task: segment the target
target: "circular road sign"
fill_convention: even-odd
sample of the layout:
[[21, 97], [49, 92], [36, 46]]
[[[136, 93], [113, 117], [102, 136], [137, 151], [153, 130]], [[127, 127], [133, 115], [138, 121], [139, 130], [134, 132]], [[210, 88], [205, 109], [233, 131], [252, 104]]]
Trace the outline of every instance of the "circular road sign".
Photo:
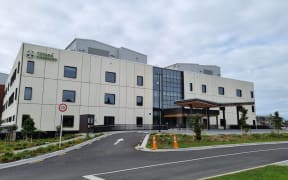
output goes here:
[[65, 112], [67, 109], [67, 105], [63, 103], [62, 103], [58, 105], [58, 110], [61, 112]]

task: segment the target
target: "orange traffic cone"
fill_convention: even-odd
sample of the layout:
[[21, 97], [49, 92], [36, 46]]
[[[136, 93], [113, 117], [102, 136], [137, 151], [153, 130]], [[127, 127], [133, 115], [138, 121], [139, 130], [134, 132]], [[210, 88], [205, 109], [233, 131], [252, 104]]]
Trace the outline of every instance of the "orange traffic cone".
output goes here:
[[153, 139], [152, 150], [156, 150], [157, 148], [157, 144], [155, 135], [154, 134]]
[[178, 149], [178, 145], [177, 140], [175, 134], [174, 136], [174, 146], [173, 144], [174, 149]]

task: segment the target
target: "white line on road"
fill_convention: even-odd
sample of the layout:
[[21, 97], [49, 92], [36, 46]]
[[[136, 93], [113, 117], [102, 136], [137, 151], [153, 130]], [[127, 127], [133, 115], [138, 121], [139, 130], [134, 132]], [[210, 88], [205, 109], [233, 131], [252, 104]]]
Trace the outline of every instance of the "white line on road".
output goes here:
[[132, 168], [125, 169], [113, 171], [100, 173], [89, 175], [90, 176], [95, 176], [111, 174], [128, 171], [143, 169], [148, 168], [162, 166], [174, 164], [178, 164], [188, 162], [203, 160], [208, 159], [223, 157], [239, 155], [253, 153], [262, 152], [273, 151], [280, 150], [284, 150], [288, 149], [288, 148], [276, 148], [272, 149], [269, 149], [250, 151], [235, 153], [227, 154], [212, 156], [205, 157], [194, 159], [178, 161], [163, 163], [151, 165], [144, 166]]
[[83, 176], [83, 178], [85, 178], [89, 180], [105, 180], [105, 179], [92, 175], [86, 175], [88, 176]]
[[124, 141], [124, 139], [122, 138], [119, 139], [113, 144], [116, 145], [122, 141]]

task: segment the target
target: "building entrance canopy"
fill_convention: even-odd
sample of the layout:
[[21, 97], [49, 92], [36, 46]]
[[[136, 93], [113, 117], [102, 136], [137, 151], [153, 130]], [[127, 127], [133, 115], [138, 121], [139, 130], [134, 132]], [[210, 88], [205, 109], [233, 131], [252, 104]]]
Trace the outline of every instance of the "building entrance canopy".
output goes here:
[[[220, 123], [226, 130], [226, 122], [225, 111], [225, 107], [232, 106], [236, 107], [237, 113], [237, 126], [239, 126], [239, 111], [242, 106], [247, 105], [253, 105], [256, 103], [254, 102], [235, 102], [221, 103], [210, 101], [200, 99], [194, 98], [196, 99], [189, 99], [177, 101], [175, 103], [176, 105], [184, 107], [189, 107], [190, 111], [190, 115], [193, 114], [193, 108], [196, 109], [201, 109], [206, 110], [207, 124], [207, 129], [210, 129], [210, 116], [209, 109], [211, 108], [215, 108], [219, 107], [222, 112], [223, 117], [222, 118]], [[216, 115], [216, 126], [218, 129], [218, 115]]]
[[201, 108], [213, 108], [218, 107], [235, 106], [252, 105], [256, 104], [254, 103], [256, 102], [237, 102], [219, 103], [195, 98], [193, 99], [189, 99], [176, 101], [175, 104], [184, 107]]

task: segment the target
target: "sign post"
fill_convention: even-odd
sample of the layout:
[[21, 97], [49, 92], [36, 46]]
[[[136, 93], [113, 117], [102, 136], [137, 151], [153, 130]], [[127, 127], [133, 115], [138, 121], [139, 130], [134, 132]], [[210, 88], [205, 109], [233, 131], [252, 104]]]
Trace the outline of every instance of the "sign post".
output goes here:
[[62, 103], [58, 105], [58, 109], [61, 113], [61, 116], [60, 129], [59, 144], [59, 149], [61, 147], [62, 139], [63, 124], [63, 111], [64, 113], [67, 109], [67, 105], [63, 103]]

